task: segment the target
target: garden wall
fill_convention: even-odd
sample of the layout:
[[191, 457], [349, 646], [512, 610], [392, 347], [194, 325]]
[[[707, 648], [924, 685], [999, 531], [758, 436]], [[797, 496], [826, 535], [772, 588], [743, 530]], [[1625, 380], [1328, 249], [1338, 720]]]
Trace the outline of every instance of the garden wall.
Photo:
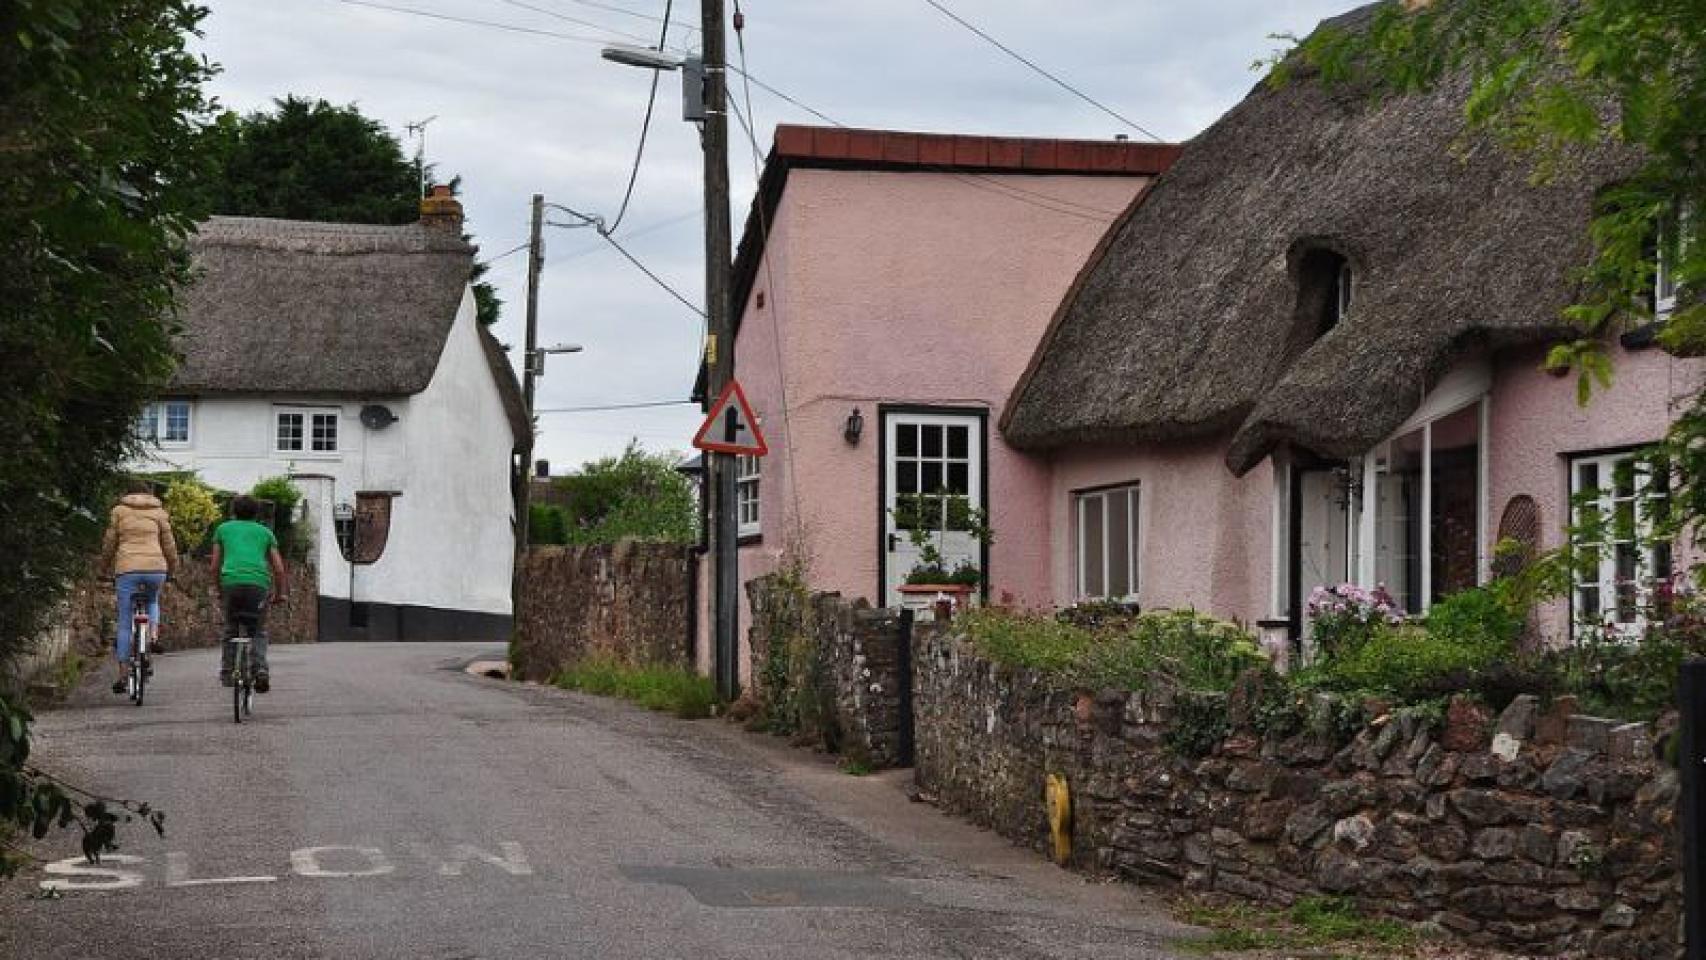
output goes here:
[[523, 559], [511, 657], [517, 678], [544, 681], [560, 670], [593, 654], [608, 656], [632, 665], [691, 665], [689, 631], [696, 559], [692, 547], [674, 544], [625, 542], [612, 545], [532, 547]]
[[[184, 557], [180, 562], [177, 576], [168, 581], [163, 593], [161, 634], [168, 650], [213, 647], [223, 640], [224, 614], [214, 590], [214, 578], [206, 558]], [[67, 601], [64, 627], [69, 629], [73, 649], [83, 656], [110, 656], [115, 636], [116, 598], [112, 581], [91, 576], [76, 585]], [[266, 625], [270, 643], [311, 643], [317, 641], [317, 576], [311, 563], [286, 560], [290, 603], [270, 609]]]
[[[1648, 960], [1680, 956], [1679, 784], [1676, 772], [1655, 759], [1655, 738], [1649, 727], [1575, 715], [1568, 697], [1543, 710], [1532, 697], [1519, 698], [1497, 718], [1461, 699], [1438, 724], [1414, 713], [1383, 714], [1367, 725], [1310, 724], [1288, 736], [1255, 734], [1263, 699], [1253, 675], [1230, 696], [1062, 691], [1035, 673], [996, 667], [957, 639], [920, 633], [914, 643], [917, 779], [943, 806], [1038, 850], [1047, 848], [1044, 775], [1062, 773], [1073, 791], [1073, 862], [1080, 867], [1283, 905], [1317, 892], [1354, 897], [1365, 910], [1430, 924], [1471, 942], [1555, 956], [1568, 950]], [[1178, 745], [1194, 740], [1205, 757], [1188, 760]], [[1321, 717], [1341, 716], [1324, 700], [1309, 705]]]
[[836, 593], [810, 593], [788, 577], [774, 575], [751, 579], [746, 585], [751, 615], [750, 638], [754, 679], [753, 694], [770, 728], [878, 768], [905, 765], [911, 761], [908, 637], [915, 628], [899, 610], [873, 608], [863, 599], [849, 602]]

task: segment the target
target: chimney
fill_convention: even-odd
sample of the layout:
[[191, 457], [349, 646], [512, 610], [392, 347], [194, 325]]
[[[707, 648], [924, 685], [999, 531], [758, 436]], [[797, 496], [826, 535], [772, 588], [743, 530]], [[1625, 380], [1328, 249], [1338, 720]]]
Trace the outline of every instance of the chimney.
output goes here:
[[426, 196], [420, 202], [420, 223], [427, 228], [444, 231], [458, 237], [462, 234], [463, 212], [461, 204], [452, 194], [450, 185], [433, 185]]

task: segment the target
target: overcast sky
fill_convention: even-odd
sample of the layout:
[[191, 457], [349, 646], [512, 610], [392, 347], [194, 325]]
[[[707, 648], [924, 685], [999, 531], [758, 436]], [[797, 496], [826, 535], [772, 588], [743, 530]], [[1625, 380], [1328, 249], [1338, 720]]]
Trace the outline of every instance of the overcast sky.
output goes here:
[[[484, 258], [525, 244], [530, 195], [611, 217], [627, 182], [649, 85], [649, 73], [600, 60], [599, 41], [655, 40], [665, 0], [373, 0], [390, 6], [564, 35], [546, 36], [326, 0], [211, 0], [203, 51], [223, 69], [211, 87], [223, 106], [247, 112], [288, 94], [352, 103], [402, 136], [406, 123], [436, 116], [426, 129], [427, 158], [442, 174], [463, 176], [465, 207]], [[1138, 133], [1043, 79], [919, 0], [743, 0], [749, 73], [847, 126], [1093, 139]], [[1356, 4], [1346, 0], [943, 0], [947, 7], [1165, 140], [1186, 140], [1239, 100], [1257, 79], [1250, 65], [1277, 47], [1270, 34], [1302, 31]], [[538, 396], [539, 409], [680, 399], [689, 391], [696, 366], [701, 321], [587, 231], [551, 230], [541, 297], [540, 343], [575, 342], [587, 347], [581, 355], [552, 357]], [[694, 302], [702, 302], [701, 161], [695, 129], [680, 120], [680, 82], [668, 75], [660, 87], [656, 115], [631, 207], [617, 235], [641, 259]], [[538, 451], [558, 472], [621, 449], [631, 436], [650, 449], [683, 450], [699, 414], [687, 407], [592, 414], [542, 414]], [[525, 254], [499, 258], [490, 275], [507, 304], [497, 332], [505, 343], [521, 343]], [[763, 146], [777, 122], [821, 123], [783, 100], [754, 88], [753, 112]], [[736, 229], [743, 223], [754, 180], [751, 148], [732, 124]], [[697, 23], [698, 2], [677, 2], [672, 20]], [[676, 25], [669, 45], [694, 46], [698, 33]]]

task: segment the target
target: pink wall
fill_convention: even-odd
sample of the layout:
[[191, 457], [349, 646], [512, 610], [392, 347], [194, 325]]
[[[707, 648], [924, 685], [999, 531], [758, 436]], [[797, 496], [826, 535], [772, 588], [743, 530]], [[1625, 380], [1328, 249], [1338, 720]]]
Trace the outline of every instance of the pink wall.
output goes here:
[[1139, 485], [1139, 602], [1144, 609], [1193, 607], [1216, 616], [1252, 623], [1270, 615], [1273, 473], [1271, 460], [1239, 479], [1224, 464], [1224, 437], [1183, 443], [1117, 448], [1070, 448], [1055, 456], [1049, 507], [1053, 537], [1051, 575], [1053, 603], [1064, 606], [1075, 602], [1077, 532], [1073, 514], [1073, 492], [1136, 481]]
[[[1490, 402], [1489, 537], [1497, 540], [1499, 520], [1510, 498], [1524, 493], [1533, 497], [1540, 508], [1544, 548], [1562, 546], [1569, 509], [1567, 454], [1589, 453], [1657, 441], [1706, 379], [1706, 362], [1674, 358], [1657, 349], [1614, 352], [1615, 377], [1611, 388], [1597, 391], [1586, 407], [1577, 404], [1575, 376], [1554, 377], [1540, 370], [1544, 350], [1513, 351], [1498, 358]], [[1544, 637], [1558, 643], [1568, 636], [1568, 605], [1559, 602], [1544, 612], [1541, 622]]]
[[[1148, 181], [1141, 177], [1009, 176], [967, 177], [942, 173], [795, 169], [790, 175], [737, 339], [736, 372], [759, 414], [772, 450], [762, 481], [763, 542], [741, 550], [742, 580], [776, 569], [786, 552], [802, 559], [814, 588], [874, 599], [878, 586], [878, 405], [886, 403], [973, 407], [989, 411], [989, 505], [995, 536], [989, 568], [992, 595], [1007, 593], [1032, 604], [1049, 604], [1049, 467], [1003, 445], [994, 423], [1061, 299], [1109, 225]], [[991, 187], [990, 180], [1070, 202], [1077, 214], [1064, 214]], [[856, 406], [865, 418], [865, 435], [856, 447], [844, 442], [842, 424]], [[742, 598], [743, 680], [752, 676], [744, 651], [747, 621]]]

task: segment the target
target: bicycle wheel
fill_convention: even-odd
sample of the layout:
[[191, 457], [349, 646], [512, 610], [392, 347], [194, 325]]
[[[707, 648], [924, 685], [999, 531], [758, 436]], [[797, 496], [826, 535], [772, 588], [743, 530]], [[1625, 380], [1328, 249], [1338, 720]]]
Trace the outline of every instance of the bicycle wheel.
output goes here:
[[242, 723], [242, 707], [243, 691], [246, 680], [244, 668], [240, 661], [235, 665], [232, 680], [234, 723]]
[[144, 702], [147, 677], [145, 664], [150, 630], [150, 626], [146, 621], [138, 625], [137, 635], [134, 639], [130, 668], [131, 688], [133, 702], [140, 707]]

